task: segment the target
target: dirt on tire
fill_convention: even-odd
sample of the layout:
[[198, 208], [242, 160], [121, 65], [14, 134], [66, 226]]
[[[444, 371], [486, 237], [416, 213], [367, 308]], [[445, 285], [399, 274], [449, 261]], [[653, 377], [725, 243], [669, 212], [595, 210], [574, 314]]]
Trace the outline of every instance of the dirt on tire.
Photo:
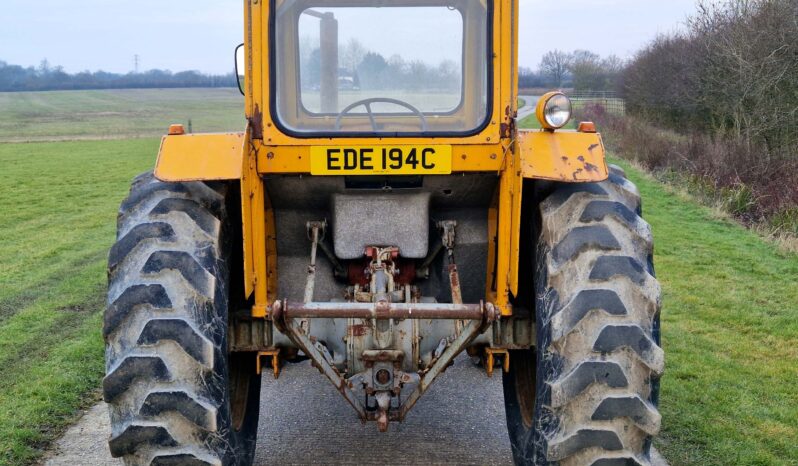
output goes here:
[[649, 464], [652, 439], [660, 431], [661, 417], [657, 409], [658, 381], [664, 370], [664, 356], [659, 339], [660, 287], [655, 277], [653, 265], [653, 239], [650, 227], [643, 219], [639, 192], [619, 168], [613, 166], [610, 178], [601, 184], [559, 185], [540, 203], [539, 232], [535, 273], [538, 350], [517, 354], [510, 374], [505, 377], [505, 397], [508, 404], [508, 422], [516, 464], [608, 465]]
[[[112, 430], [109, 446], [113, 456], [123, 458], [127, 464], [167, 465], [171, 464], [212, 465], [250, 463], [253, 455], [258, 412], [256, 399], [253, 411], [240, 430], [232, 429], [230, 374], [235, 370], [235, 363], [227, 354], [227, 324], [229, 293], [228, 259], [230, 248], [225, 200], [226, 186], [213, 187], [203, 183], [163, 183], [147, 173], [135, 179], [129, 197], [122, 203], [118, 220], [118, 238], [109, 255], [108, 273], [109, 277], [108, 304], [104, 320], [107, 374], [103, 382], [103, 398], [109, 404]], [[253, 377], [249, 386], [255, 398], [259, 395], [260, 378]]]

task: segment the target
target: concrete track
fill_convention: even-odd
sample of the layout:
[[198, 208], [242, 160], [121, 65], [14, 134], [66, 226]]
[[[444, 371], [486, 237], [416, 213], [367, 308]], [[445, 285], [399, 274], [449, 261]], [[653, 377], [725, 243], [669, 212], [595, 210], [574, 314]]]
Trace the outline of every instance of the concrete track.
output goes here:
[[[275, 380], [267, 373], [263, 380], [259, 440], [255, 465], [362, 465], [381, 464], [404, 465], [513, 465], [505, 423], [501, 377], [499, 372], [490, 379], [462, 355], [420, 401], [403, 425], [392, 425], [388, 433], [381, 435], [373, 424], [362, 425], [331, 384], [307, 363], [286, 366], [279, 380]], [[100, 403], [89, 410], [56, 444], [44, 464], [50, 466], [85, 465], [100, 466], [120, 466], [120, 462], [110, 457], [106, 441], [110, 430], [106, 406]], [[658, 454], [652, 466], [668, 466]]]
[[540, 96], [533, 96], [523, 95], [518, 97], [525, 102], [525, 105], [518, 110], [518, 121], [523, 119], [530, 115], [534, 114], [538, 100], [539, 100]]

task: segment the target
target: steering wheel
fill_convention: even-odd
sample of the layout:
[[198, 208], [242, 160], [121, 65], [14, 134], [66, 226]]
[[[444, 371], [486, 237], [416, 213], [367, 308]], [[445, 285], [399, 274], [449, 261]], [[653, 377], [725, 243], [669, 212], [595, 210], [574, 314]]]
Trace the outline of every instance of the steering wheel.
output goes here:
[[403, 107], [409, 110], [420, 119], [422, 132], [428, 131], [427, 121], [423, 113], [411, 104], [396, 99], [388, 98], [372, 98], [360, 100], [348, 106], [340, 112], [336, 120], [335, 127], [335, 131], [340, 131], [343, 118], [350, 113], [353, 109], [361, 106], [365, 106], [373, 131], [378, 132], [379, 130], [371, 105], [375, 103], [385, 103], [392, 104]]

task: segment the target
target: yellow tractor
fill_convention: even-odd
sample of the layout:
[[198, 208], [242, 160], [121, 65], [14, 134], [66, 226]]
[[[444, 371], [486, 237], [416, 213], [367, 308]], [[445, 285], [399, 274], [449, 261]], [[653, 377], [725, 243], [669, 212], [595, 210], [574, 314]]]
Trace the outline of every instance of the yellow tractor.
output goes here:
[[508, 431], [516, 464], [611, 465], [648, 464], [652, 438], [659, 431], [658, 382], [665, 365], [659, 342], [660, 289], [654, 275], [652, 233], [641, 215], [640, 195], [621, 169], [606, 165], [602, 141], [593, 124], [583, 121], [568, 131], [572, 103], [560, 91], [542, 95], [536, 108], [541, 130], [517, 128], [518, 0], [245, 0], [245, 40], [237, 54], [247, 126], [241, 134], [188, 134], [176, 124], [163, 139], [154, 172], [136, 177], [118, 216], [118, 238], [109, 255], [109, 291], [104, 323], [108, 370], [102, 386], [112, 421], [110, 452], [130, 464], [246, 465], [254, 461], [262, 367], [278, 377], [282, 363], [309, 360], [354, 409], [353, 421], [372, 422], [381, 432], [411, 416], [425, 416], [410, 410], [457, 356], [464, 353], [481, 363], [488, 377], [496, 370], [502, 373]]

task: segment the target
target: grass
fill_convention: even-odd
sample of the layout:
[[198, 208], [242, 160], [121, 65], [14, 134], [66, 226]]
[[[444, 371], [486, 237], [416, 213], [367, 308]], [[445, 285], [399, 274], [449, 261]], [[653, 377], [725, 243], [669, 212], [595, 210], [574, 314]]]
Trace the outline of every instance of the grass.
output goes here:
[[[519, 128], [528, 129], [541, 129], [540, 123], [537, 118], [536, 114], [534, 113], [522, 119], [518, 122]], [[573, 130], [577, 129], [577, 122], [572, 119], [563, 129], [569, 130]]]
[[[626, 165], [628, 172], [643, 194], [646, 217], [653, 227], [657, 241], [655, 261], [664, 292], [663, 341], [669, 363], [662, 387], [663, 435], [656, 445], [673, 465], [793, 465], [798, 463], [798, 291], [798, 256], [784, 252], [689, 197]], [[80, 409], [96, 401], [104, 364], [100, 329], [105, 290], [105, 257], [114, 237], [116, 210], [134, 175], [151, 167], [158, 145], [157, 139], [19, 144], [0, 144], [0, 232], [0, 460], [0, 464], [14, 465], [36, 463], [49, 442], [58, 436], [75, 418]], [[74, 96], [56, 96], [58, 101], [78, 98]], [[153, 128], [164, 126], [155, 118]]]
[[0, 464], [14, 465], [31, 463], [41, 455], [43, 446], [57, 436], [63, 428], [74, 420], [77, 410], [93, 402], [104, 371], [101, 313], [104, 307], [106, 255], [115, 235], [116, 212], [133, 176], [152, 166], [159, 140], [146, 140], [20, 144], [0, 144], [0, 163], [4, 176], [0, 178], [0, 314]]
[[715, 214], [713, 210], [698, 205], [689, 197], [670, 188], [621, 162], [642, 192], [646, 217], [655, 232], [657, 273], [663, 288], [662, 338], [667, 357], [667, 370], [662, 382], [660, 404], [663, 416], [663, 436], [656, 444], [672, 465], [793, 465], [798, 463], [798, 295], [798, 256], [780, 251], [753, 232]]
[[188, 129], [189, 119], [194, 132], [213, 132], [245, 129], [243, 112], [244, 100], [237, 89], [149, 89], [145, 90], [118, 90], [51, 92], [0, 93], [0, 142], [20, 142], [83, 139], [123, 139], [162, 136], [171, 123], [183, 123]]
[[713, 209], [701, 206], [694, 198], [656, 180], [642, 171], [617, 160], [638, 186], [643, 197], [646, 220], [651, 223], [656, 239], [655, 265], [663, 288], [662, 338], [667, 357], [667, 370], [661, 386], [660, 406], [663, 416], [663, 433], [656, 445], [672, 465], [798, 465], [798, 296], [798, 255], [786, 252]]

